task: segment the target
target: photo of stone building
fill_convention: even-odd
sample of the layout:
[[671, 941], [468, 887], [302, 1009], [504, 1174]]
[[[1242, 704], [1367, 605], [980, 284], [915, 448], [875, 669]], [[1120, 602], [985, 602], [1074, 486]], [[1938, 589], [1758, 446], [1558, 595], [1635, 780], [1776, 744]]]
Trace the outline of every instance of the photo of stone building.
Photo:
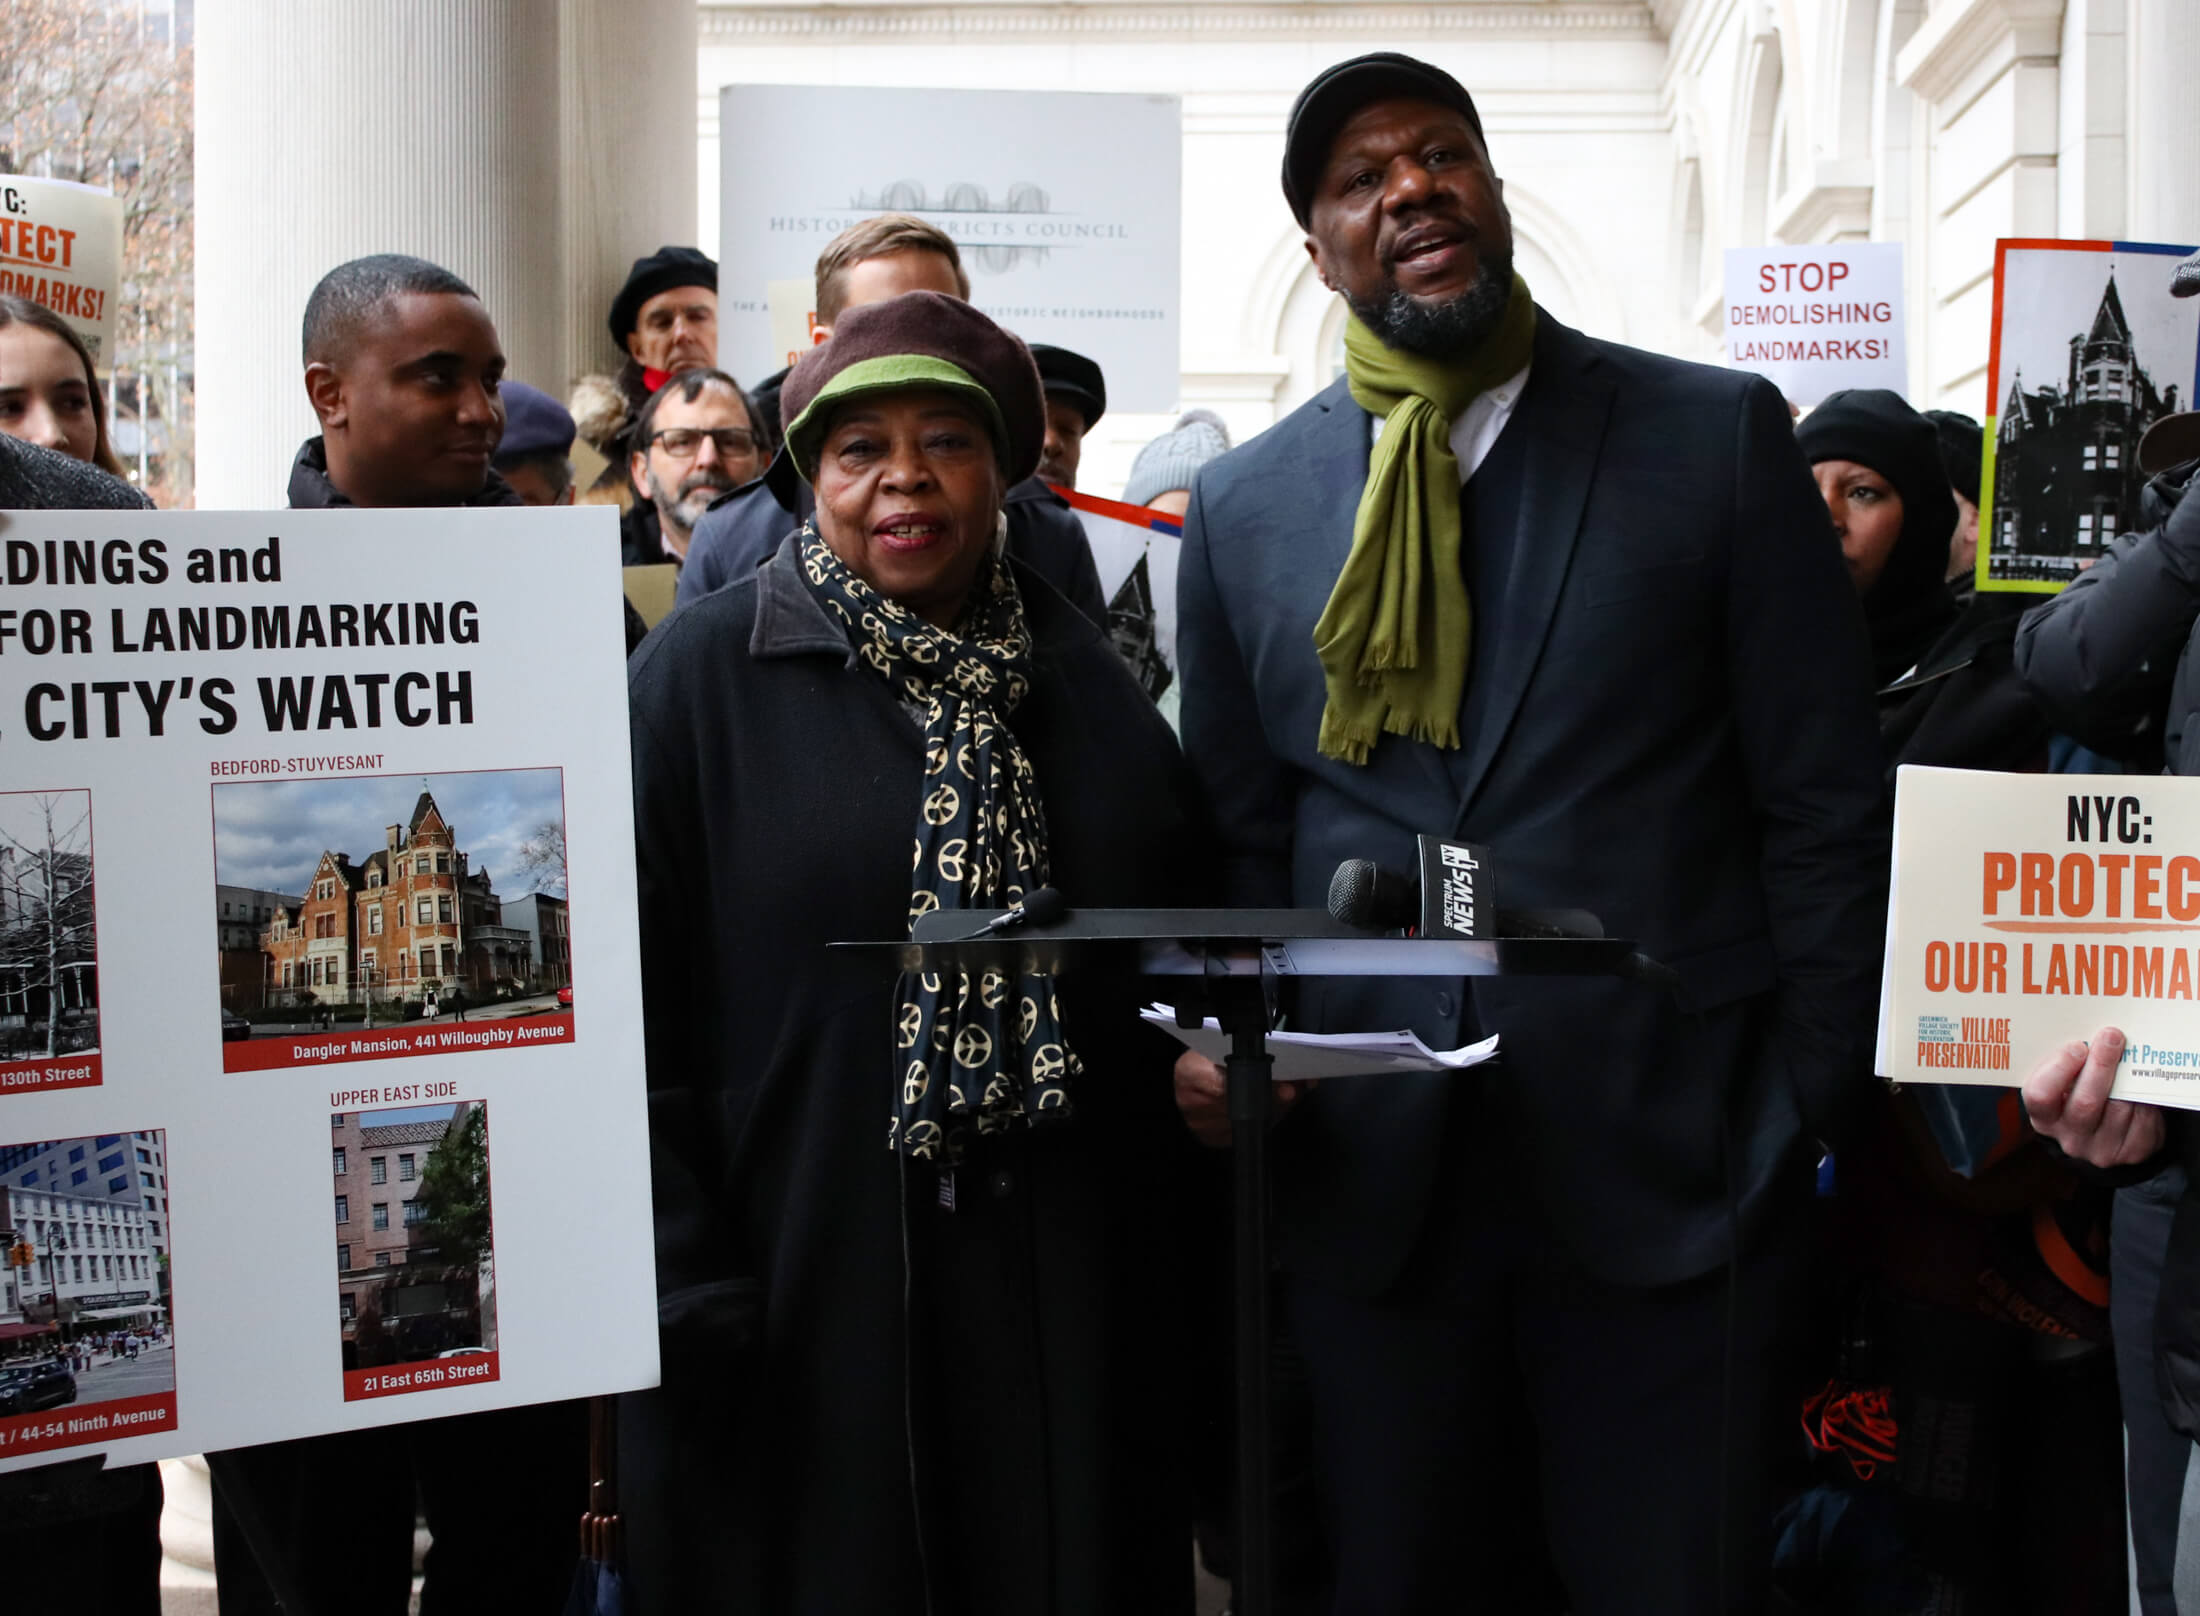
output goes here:
[[[2026, 583], [2065, 583], [2133, 527], [2144, 477], [2138, 466], [2138, 441], [2158, 418], [2187, 406], [2196, 358], [2192, 340], [2175, 335], [2184, 314], [2167, 295], [2166, 257], [2044, 247], [2008, 252], [2004, 274], [2004, 324], [1997, 343], [2005, 385], [1996, 422], [1992, 483], [1980, 533], [1990, 579]], [[2050, 354], [2056, 362], [2050, 371], [2038, 362]]]

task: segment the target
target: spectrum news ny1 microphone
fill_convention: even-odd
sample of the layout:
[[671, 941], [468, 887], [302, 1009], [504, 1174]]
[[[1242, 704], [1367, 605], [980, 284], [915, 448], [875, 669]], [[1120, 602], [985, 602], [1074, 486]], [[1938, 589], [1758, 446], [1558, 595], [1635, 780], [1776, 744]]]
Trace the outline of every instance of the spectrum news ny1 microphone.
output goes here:
[[1336, 867], [1328, 893], [1328, 911], [1339, 922], [1364, 930], [1403, 931], [1415, 936], [1485, 939], [1500, 935], [1489, 851], [1481, 845], [1424, 835], [1418, 837], [1418, 868], [1415, 876], [1400, 875], [1367, 860], [1346, 860]]
[[[1485, 846], [1423, 835], [1418, 838], [1418, 875], [1403, 876], [1367, 860], [1344, 860], [1333, 874], [1328, 900], [1329, 914], [1343, 924], [1370, 931], [1401, 931], [1410, 936], [1485, 939], [1601, 939], [1604, 934], [1597, 917], [1581, 910], [1507, 910], [1498, 908], [1492, 858]], [[1675, 989], [1681, 984], [1671, 968], [1640, 952], [1631, 952], [1615, 969], [1619, 977], [1659, 989]]]

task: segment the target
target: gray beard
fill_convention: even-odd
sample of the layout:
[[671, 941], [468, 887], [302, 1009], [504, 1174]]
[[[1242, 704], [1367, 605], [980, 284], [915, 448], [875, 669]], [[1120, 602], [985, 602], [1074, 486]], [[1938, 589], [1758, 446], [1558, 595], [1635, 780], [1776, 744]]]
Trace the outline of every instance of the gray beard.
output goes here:
[[1434, 303], [1417, 300], [1397, 288], [1376, 300], [1348, 300], [1353, 313], [1386, 347], [1426, 357], [1452, 360], [1463, 356], [1490, 338], [1502, 320], [1510, 299], [1513, 275], [1511, 254], [1500, 259], [1483, 257], [1473, 284], [1450, 299]]

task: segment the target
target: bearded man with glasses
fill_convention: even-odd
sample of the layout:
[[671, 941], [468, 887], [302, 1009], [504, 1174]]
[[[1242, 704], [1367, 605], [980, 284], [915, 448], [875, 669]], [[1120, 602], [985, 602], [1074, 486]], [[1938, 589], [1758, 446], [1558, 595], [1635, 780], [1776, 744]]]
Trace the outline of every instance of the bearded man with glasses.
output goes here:
[[751, 416], [745, 393], [731, 376], [716, 369], [693, 369], [669, 379], [650, 398], [637, 417], [628, 471], [641, 500], [621, 520], [623, 565], [683, 564], [695, 524], [716, 497], [757, 477], [765, 461], [767, 445]]

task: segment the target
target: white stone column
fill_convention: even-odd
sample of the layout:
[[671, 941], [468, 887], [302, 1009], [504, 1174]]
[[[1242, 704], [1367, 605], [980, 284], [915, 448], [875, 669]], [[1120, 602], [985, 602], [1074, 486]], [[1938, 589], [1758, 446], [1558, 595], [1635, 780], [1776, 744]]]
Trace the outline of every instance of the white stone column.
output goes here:
[[[413, 253], [446, 266], [476, 287], [496, 322], [515, 377], [559, 393], [584, 354], [577, 335], [608, 303], [604, 269], [693, 229], [694, 13], [670, 0], [225, 0], [200, 11], [196, 47], [196, 324], [199, 503], [207, 508], [279, 506], [290, 456], [315, 427], [302, 390], [299, 330], [305, 299], [319, 276], [344, 259], [380, 250]], [[662, 118], [683, 132], [658, 158], [613, 147]], [[620, 24], [671, 53], [660, 62], [620, 46]], [[661, 187], [628, 170], [653, 159], [671, 170]], [[686, 22], [676, 42], [665, 22], [674, 11]], [[569, 176], [592, 176], [569, 193]]]
[[2196, 76], [2200, 76], [2200, 5], [2193, 0], [2126, 0], [2131, 84], [2126, 143], [2131, 182], [2130, 239], [2200, 244], [2200, 94], [2195, 93]]
[[694, 0], [561, 0], [561, 81], [565, 89], [560, 148], [564, 177], [564, 348], [560, 380], [567, 383], [586, 371], [613, 369], [625, 356], [613, 347], [605, 323], [610, 304], [633, 260], [665, 244], [699, 245], [716, 257], [715, 242], [698, 242], [696, 231], [698, 185], [697, 12]]
[[1924, 225], [1908, 235], [1907, 252], [1922, 256], [1924, 298], [1911, 309], [1912, 402], [1921, 408], [1950, 407], [1976, 416], [1985, 413], [1984, 379], [1990, 350], [1993, 244], [2000, 237], [2056, 235], [2058, 222], [2059, 56], [2065, 0], [1937, 0], [1896, 57], [1896, 81], [1916, 95], [1923, 111], [1923, 166], [1912, 217]]

